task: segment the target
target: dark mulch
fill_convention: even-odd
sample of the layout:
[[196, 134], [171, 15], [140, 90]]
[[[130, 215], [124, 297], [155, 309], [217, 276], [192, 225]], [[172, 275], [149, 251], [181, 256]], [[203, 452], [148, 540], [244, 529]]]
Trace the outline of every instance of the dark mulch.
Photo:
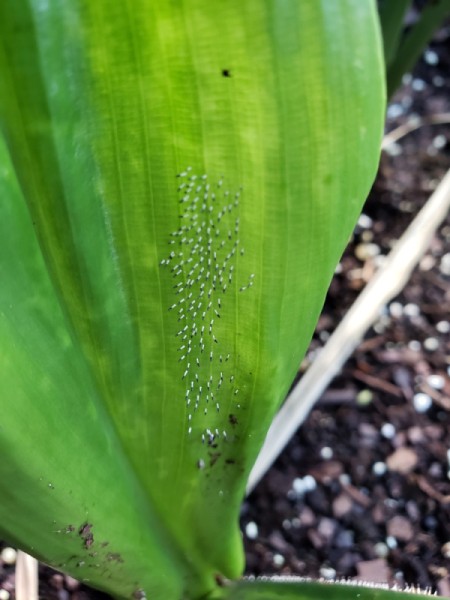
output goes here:
[[[243, 505], [242, 520], [249, 574], [294, 574], [331, 579], [340, 577], [422, 585], [450, 597], [450, 470], [448, 450], [450, 446], [450, 288], [450, 219], [446, 220], [404, 291], [388, 307], [266, 477]], [[409, 224], [450, 166], [450, 125], [425, 127], [407, 137], [382, 158], [379, 174], [359, 224], [331, 286], [307, 359], [311, 361], [373, 273], [375, 266]], [[388, 114], [388, 128], [393, 128], [411, 114], [428, 115], [450, 111], [450, 27], [442, 30], [416, 69], [413, 77], [395, 97]], [[41, 570], [41, 596], [47, 600], [99, 600], [107, 598], [44, 566]], [[14, 583], [13, 567], [0, 563], [0, 587], [13, 593]]]

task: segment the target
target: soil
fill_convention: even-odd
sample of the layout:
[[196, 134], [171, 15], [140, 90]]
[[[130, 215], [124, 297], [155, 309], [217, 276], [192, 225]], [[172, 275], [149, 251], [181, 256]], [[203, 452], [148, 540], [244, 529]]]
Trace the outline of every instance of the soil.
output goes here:
[[[249, 575], [274, 574], [357, 579], [400, 584], [416, 584], [450, 597], [450, 257], [450, 218], [443, 224], [405, 289], [386, 309], [269, 472], [243, 505], [241, 518]], [[307, 356], [299, 373], [311, 362], [389, 250], [426, 201], [450, 166], [450, 125], [425, 126], [411, 133], [383, 154], [377, 178], [353, 238], [341, 260]], [[389, 107], [387, 129], [392, 130], [413, 115], [423, 116], [450, 112], [450, 25], [442, 29]], [[104, 600], [108, 597], [85, 587], [74, 580], [41, 565], [40, 596], [47, 600]], [[0, 589], [8, 590], [14, 599], [14, 567], [0, 562]]]

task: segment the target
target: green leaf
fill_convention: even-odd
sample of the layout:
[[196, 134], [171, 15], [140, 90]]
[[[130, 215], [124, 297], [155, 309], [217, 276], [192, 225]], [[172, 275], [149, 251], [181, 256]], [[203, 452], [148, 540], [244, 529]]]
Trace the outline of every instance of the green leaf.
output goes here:
[[337, 261], [349, 237], [376, 171], [383, 123], [384, 97], [381, 47], [374, 1], [227, 0], [212, 4], [204, 0], [125, 0], [115, 3], [104, 0], [17, 0], [0, 4], [0, 120], [6, 145], [1, 147], [0, 294], [0, 329], [2, 421], [0, 480], [2, 531], [31, 553], [119, 597], [130, 597], [141, 589], [154, 598], [198, 597], [215, 588], [218, 576], [236, 578], [243, 570], [243, 551], [237, 522], [245, 481], [273, 415], [285, 395], [310, 338]]
[[381, 0], [379, 3], [379, 12], [380, 22], [383, 39], [384, 57], [387, 68], [395, 58], [402, 35], [404, 24], [404, 19], [407, 11], [412, 4], [412, 0], [397, 0], [393, 2], [390, 0]]
[[[397, 40], [397, 47], [395, 53], [390, 58], [387, 69], [387, 82], [388, 96], [391, 97], [400, 85], [403, 75], [412, 69], [436, 31], [441, 24], [450, 14], [450, 0], [436, 0], [426, 4], [421, 13], [418, 20], [404, 36], [399, 45]], [[388, 32], [388, 37], [392, 36], [393, 32]]]
[[216, 597], [231, 600], [321, 600], [325, 599], [330, 600], [429, 600], [429, 593], [412, 588], [408, 591], [395, 591], [384, 586], [379, 586], [361, 583], [355, 584], [348, 582], [334, 583], [314, 582], [306, 580], [289, 582], [275, 579], [271, 580], [244, 581], [223, 589], [221, 594]]

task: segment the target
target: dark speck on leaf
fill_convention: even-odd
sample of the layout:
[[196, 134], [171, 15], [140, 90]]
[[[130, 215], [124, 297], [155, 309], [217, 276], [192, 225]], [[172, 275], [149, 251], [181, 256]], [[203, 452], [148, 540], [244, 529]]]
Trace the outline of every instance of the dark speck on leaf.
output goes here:
[[219, 587], [225, 587], [226, 583], [226, 580], [223, 575], [219, 574], [215, 574], [215, 580]]
[[107, 556], [107, 560], [119, 563], [123, 563], [124, 561], [120, 554], [118, 553], [109, 553]]
[[234, 426], [238, 424], [238, 420], [236, 416], [234, 414], [230, 414], [228, 418], [229, 422], [232, 426]]
[[230, 78], [231, 76], [231, 71], [228, 69], [223, 69], [222, 72], [222, 76]]
[[221, 454], [220, 452], [215, 452], [210, 455], [210, 465], [212, 468], [219, 458], [220, 458]]

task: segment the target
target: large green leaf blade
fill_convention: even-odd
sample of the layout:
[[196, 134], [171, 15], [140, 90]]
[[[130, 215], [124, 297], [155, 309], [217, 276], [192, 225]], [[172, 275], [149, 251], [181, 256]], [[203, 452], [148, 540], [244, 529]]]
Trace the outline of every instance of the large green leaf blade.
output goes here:
[[349, 582], [331, 583], [308, 581], [309, 580], [296, 581], [293, 577], [291, 581], [274, 578], [273, 580], [243, 581], [223, 589], [221, 594], [217, 594], [217, 598], [233, 600], [321, 600], [325, 599], [330, 600], [429, 600], [430, 594], [415, 588], [405, 591], [390, 589], [386, 586], [360, 582], [355, 583]]
[[[216, 573], [235, 578], [243, 567], [237, 516], [246, 477], [274, 413], [292, 379], [310, 337], [332, 273], [374, 176], [382, 127], [383, 104], [381, 55], [374, 3], [348, 0], [339, 3], [256, 0], [209, 3], [203, 0], [111, 2], [22, 0], [0, 6], [0, 31], [3, 44], [1, 114], [3, 128], [53, 288], [52, 306], [60, 305], [65, 325], [84, 370], [77, 385], [89, 380], [95, 390], [90, 399], [102, 412], [99, 428], [116, 432], [153, 515], [156, 511], [177, 547], [192, 561], [198, 594], [213, 586]], [[35, 355], [43, 372], [52, 360], [50, 352]], [[50, 304], [34, 317], [51, 331], [54, 325], [45, 321]], [[7, 373], [1, 385], [8, 390], [16, 373]], [[189, 195], [176, 188], [193, 182]], [[23, 300], [16, 309], [21, 316], [28, 310]], [[14, 276], [15, 263], [10, 263], [6, 281]], [[31, 442], [43, 441], [38, 427]]]
[[37, 244], [32, 224], [4, 144], [0, 137], [0, 187], [2, 223], [9, 225], [2, 230], [0, 261], [0, 277], [9, 284], [2, 287], [0, 314], [0, 354], [3, 416], [0, 428], [1, 480], [0, 524], [3, 535], [34, 555], [90, 584], [107, 590], [120, 597], [129, 598], [143, 588], [157, 597], [179, 598], [183, 586], [182, 577], [188, 577], [187, 569], [145, 498], [125, 455], [111, 421], [104, 412], [97, 388], [79, 348], [68, 331], [66, 319], [56, 298]]

